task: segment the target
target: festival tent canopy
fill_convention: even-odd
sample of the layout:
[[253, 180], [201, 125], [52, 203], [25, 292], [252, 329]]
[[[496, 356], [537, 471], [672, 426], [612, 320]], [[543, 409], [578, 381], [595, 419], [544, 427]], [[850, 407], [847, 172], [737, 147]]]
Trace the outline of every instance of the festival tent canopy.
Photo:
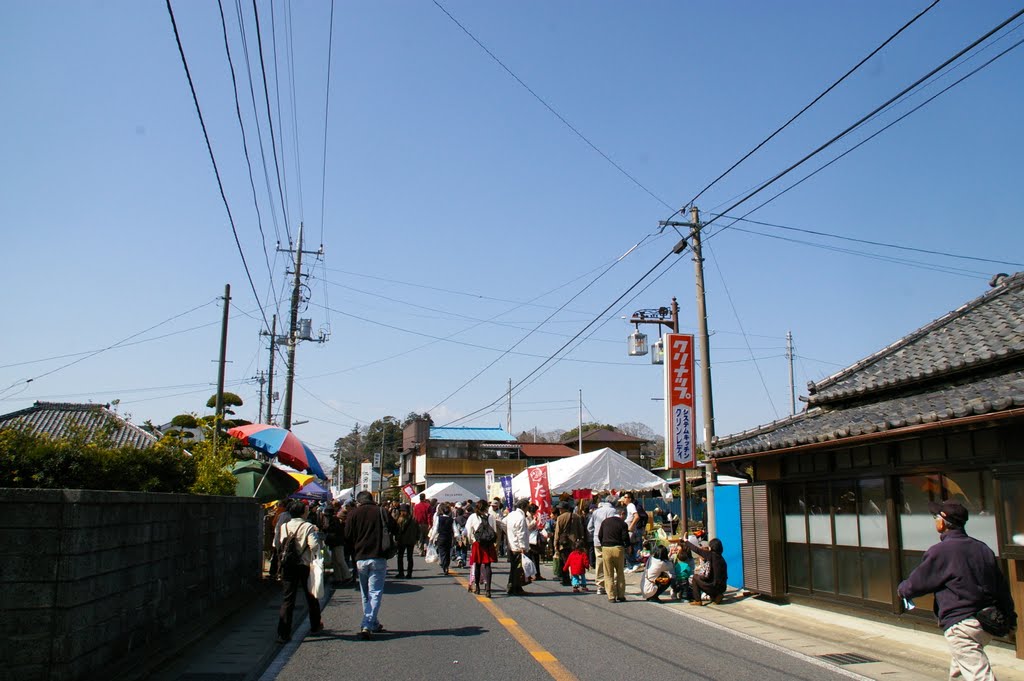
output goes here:
[[479, 495], [473, 493], [453, 482], [445, 482], [443, 483], [436, 483], [426, 488], [423, 492], [428, 500], [436, 498], [440, 502], [463, 502], [470, 499], [478, 499]]
[[332, 499], [332, 493], [320, 485], [316, 482], [310, 482], [294, 493], [289, 496], [292, 498], [319, 501], [326, 501]]
[[[671, 498], [669, 485], [665, 480], [650, 472], [608, 447], [593, 452], [569, 457], [544, 464], [547, 468], [548, 485], [552, 494], [581, 490], [606, 491], [610, 490], [625, 491], [643, 491], [658, 490], [665, 498]], [[515, 476], [512, 481], [513, 495], [517, 498], [530, 498], [529, 471], [540, 466], [532, 466]]]

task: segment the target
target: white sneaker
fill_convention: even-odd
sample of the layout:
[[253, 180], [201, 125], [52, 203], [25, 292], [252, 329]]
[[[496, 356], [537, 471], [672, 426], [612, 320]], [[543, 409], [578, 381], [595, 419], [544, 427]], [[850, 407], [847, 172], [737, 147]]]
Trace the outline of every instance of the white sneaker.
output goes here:
[[635, 573], [643, 572], [644, 568], [640, 565], [636, 565], [629, 571]]

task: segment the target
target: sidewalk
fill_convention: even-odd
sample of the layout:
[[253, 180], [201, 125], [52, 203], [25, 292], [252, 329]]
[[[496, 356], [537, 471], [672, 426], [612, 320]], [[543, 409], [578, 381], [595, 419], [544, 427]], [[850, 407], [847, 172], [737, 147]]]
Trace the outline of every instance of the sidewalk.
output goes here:
[[[830, 663], [847, 672], [872, 679], [892, 681], [921, 681], [947, 678], [949, 657], [945, 641], [937, 629], [932, 633], [802, 605], [773, 603], [730, 590], [722, 604], [699, 607], [669, 600], [649, 606], [669, 608], [683, 620], [697, 621], [823, 662]], [[301, 642], [309, 627], [304, 608], [297, 603], [295, 617], [296, 629], [291, 642], [283, 645], [275, 643], [280, 589], [266, 589], [260, 596], [215, 627], [199, 643], [180, 652], [177, 661], [148, 677], [155, 681], [197, 681], [214, 678], [235, 681], [253, 681], [272, 678]], [[1000, 681], [1024, 681], [1024, 660], [1016, 659], [1013, 649], [996, 643], [986, 648]], [[627, 573], [627, 599], [639, 600], [640, 573]], [[561, 588], [554, 582], [542, 582], [545, 588]], [[324, 602], [329, 605], [333, 592], [329, 589]]]

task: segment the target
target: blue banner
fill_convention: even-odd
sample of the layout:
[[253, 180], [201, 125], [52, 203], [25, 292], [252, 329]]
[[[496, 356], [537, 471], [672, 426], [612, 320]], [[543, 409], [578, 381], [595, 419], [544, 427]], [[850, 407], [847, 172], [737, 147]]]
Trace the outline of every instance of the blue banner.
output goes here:
[[499, 478], [505, 497], [507, 509], [511, 511], [514, 505], [514, 501], [512, 487], [512, 476], [502, 476]]

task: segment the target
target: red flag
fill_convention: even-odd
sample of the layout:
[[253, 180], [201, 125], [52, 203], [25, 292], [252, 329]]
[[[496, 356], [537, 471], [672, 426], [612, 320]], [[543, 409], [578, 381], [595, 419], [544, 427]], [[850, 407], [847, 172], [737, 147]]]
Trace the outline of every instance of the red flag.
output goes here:
[[551, 495], [548, 483], [547, 465], [536, 466], [529, 468], [529, 474], [530, 494], [531, 502], [538, 506], [538, 510], [537, 515], [543, 518], [550, 517], [552, 510]]

